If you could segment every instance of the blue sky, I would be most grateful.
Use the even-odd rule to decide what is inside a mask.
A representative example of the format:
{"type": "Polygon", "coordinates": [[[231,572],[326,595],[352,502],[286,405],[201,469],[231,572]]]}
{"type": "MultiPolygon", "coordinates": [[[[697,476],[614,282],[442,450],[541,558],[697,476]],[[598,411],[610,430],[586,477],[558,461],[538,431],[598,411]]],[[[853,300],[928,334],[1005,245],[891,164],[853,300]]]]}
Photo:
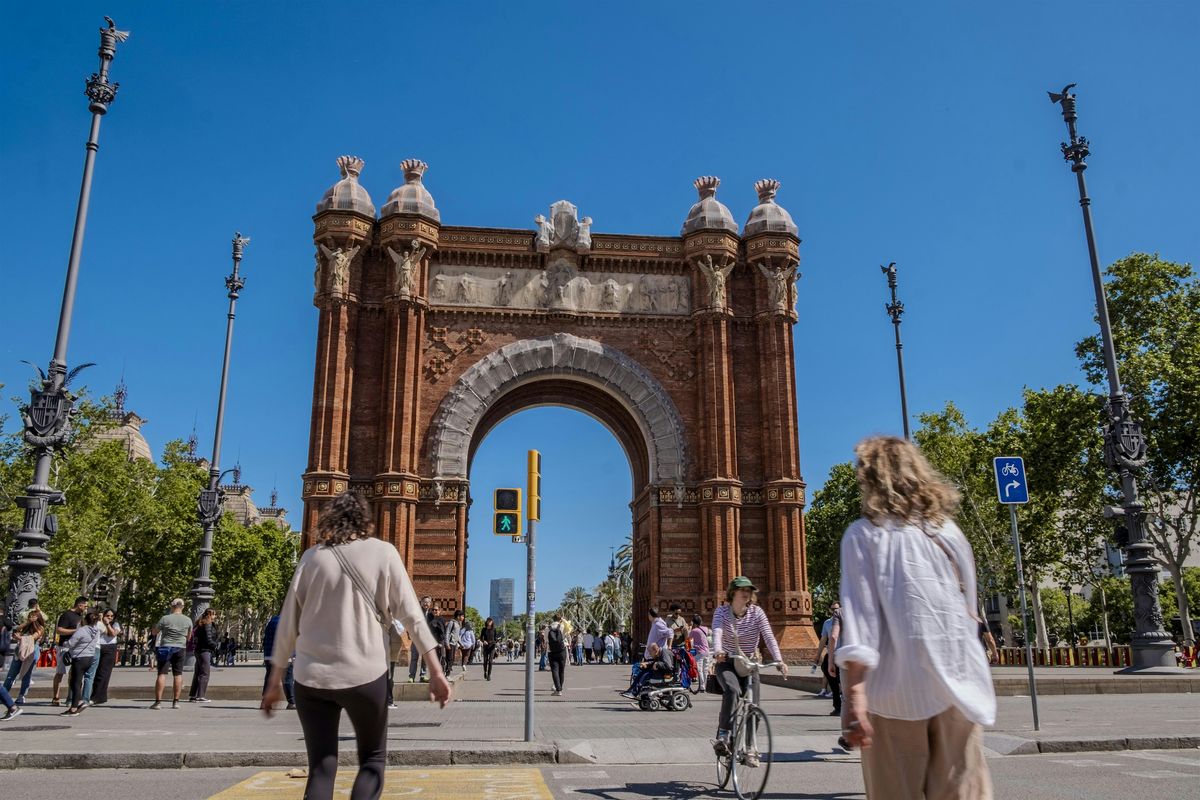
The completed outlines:
{"type": "MultiPolygon", "coordinates": [[[[96,29],[105,13],[133,32],[112,68],[121,92],[103,126],[69,361],[96,361],[86,383],[107,394],[124,371],[131,406],[151,421],[144,430],[153,447],[197,429],[209,448],[220,362],[230,239],[236,229],[252,237],[243,267],[249,282],[239,307],[224,451],[263,500],[276,482],[283,504],[296,511],[306,455],[316,314],[311,304],[311,214],[344,152],[366,159],[363,182],[379,207],[400,180],[399,161],[416,156],[431,164],[426,180],[447,224],[526,227],[556,199],[569,198],[605,232],[677,235],[699,174],[721,176],[720,197],[741,223],[754,205],[753,180],[774,176],[803,237],[797,344],[802,466],[811,488],[866,434],[900,430],[892,336],[878,263],[899,264],[910,403],[915,414],[955,400],[977,424],[1019,400],[1021,389],[1079,380],[1072,344],[1093,331],[1090,277],[1072,176],[1057,151],[1065,126],[1044,92],[1078,81],[1082,133],[1093,141],[1089,178],[1101,257],[1106,263],[1138,249],[1194,261],[1200,239],[1193,185],[1200,170],[1194,36],[1200,17],[1194,3],[951,3],[605,4],[108,3],[22,4],[6,11],[5,79],[0,85],[0,211],[11,227],[0,256],[5,295],[0,378],[9,396],[28,382],[22,358],[45,364],[51,352],[88,125],[83,79],[95,69],[96,29]]],[[[577,412],[533,409],[493,430],[478,452],[468,602],[485,607],[490,577],[524,577],[518,547],[486,537],[487,489],[522,471],[524,449],[542,443],[549,465],[539,595],[552,606],[568,586],[602,579],[609,552],[629,531],[629,471],[618,445],[603,428],[577,412]]]]}

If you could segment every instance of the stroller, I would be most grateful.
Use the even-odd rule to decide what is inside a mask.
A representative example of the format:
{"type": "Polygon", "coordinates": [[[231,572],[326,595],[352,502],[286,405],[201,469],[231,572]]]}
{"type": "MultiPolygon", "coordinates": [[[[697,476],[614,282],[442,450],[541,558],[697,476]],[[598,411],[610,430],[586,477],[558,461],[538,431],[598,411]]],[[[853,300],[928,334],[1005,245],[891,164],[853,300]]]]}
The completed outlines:
{"type": "Polygon", "coordinates": [[[637,699],[639,708],[644,711],[656,711],[662,709],[677,711],[685,711],[693,705],[689,694],[697,694],[701,689],[696,662],[686,648],[677,647],[672,650],[676,667],[672,675],[663,677],[655,676],[649,677],[641,686],[637,699]]]}

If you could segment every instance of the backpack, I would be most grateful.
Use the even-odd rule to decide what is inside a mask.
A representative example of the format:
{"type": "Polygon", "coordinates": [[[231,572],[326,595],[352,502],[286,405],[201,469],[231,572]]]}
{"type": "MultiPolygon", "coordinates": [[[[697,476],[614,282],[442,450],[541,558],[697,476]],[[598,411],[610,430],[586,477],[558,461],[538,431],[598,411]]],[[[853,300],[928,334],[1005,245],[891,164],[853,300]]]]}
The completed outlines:
{"type": "Polygon", "coordinates": [[[552,653],[557,654],[565,652],[564,635],[560,625],[556,627],[551,627],[549,631],[547,640],[548,644],[548,650],[552,653]]]}

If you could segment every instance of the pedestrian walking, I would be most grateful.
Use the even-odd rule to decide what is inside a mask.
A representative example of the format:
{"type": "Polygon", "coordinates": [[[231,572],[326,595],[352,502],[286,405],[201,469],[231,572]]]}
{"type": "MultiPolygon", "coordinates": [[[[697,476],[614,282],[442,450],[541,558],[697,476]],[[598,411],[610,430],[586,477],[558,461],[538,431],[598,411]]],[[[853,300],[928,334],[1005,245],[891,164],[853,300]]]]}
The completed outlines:
{"type": "Polygon", "coordinates": [[[82,622],[64,645],[64,652],[67,658],[69,671],[68,707],[61,716],[77,716],[85,706],[83,700],[84,679],[93,662],[99,631],[97,627],[98,615],[94,612],[85,612],[82,622]]]}
{"type": "Polygon", "coordinates": [[[633,642],[632,634],[627,630],[622,630],[620,635],[622,659],[622,664],[630,664],[633,660],[632,652],[633,642]]]}
{"type": "Polygon", "coordinates": [[[989,800],[993,789],[982,746],[982,728],[995,722],[996,701],[986,655],[978,643],[975,563],[971,547],[953,520],[960,496],[950,483],[936,472],[913,444],[895,437],[872,437],[856,446],[858,484],[861,490],[862,518],[851,524],[841,542],[842,641],[833,658],[844,671],[845,710],[842,733],[851,745],[862,748],[862,766],[867,797],[900,800],[952,797],[989,800]]]}
{"type": "Polygon", "coordinates": [[[397,709],[394,693],[394,675],[395,669],[404,649],[405,629],[399,621],[393,619],[387,630],[388,643],[386,703],[388,709],[397,709]]]}
{"type": "Polygon", "coordinates": [[[182,598],[174,598],[170,605],[170,612],[162,617],[156,624],[152,633],[157,639],[155,651],[157,674],[154,690],[154,700],[150,707],[151,710],[160,710],[168,671],[172,674],[172,708],[177,709],[182,690],[182,675],[188,638],[193,626],[192,621],[187,615],[183,614],[184,602],[182,598]]]}
{"type": "Polygon", "coordinates": [[[552,622],[546,632],[546,657],[550,669],[553,688],[552,696],[561,696],[564,683],[567,654],[567,637],[563,628],[561,615],[556,612],[552,618],[552,622]]]}
{"type": "Polygon", "coordinates": [[[671,648],[686,647],[687,635],[689,628],[688,623],[683,615],[682,606],[678,603],[673,603],[670,609],[670,613],[667,622],[672,635],[671,648]]]}
{"type": "MultiPolygon", "coordinates": [[[[271,656],[280,616],[275,613],[264,628],[262,635],[265,673],[263,688],[263,695],[266,695],[269,685],[273,664],[271,656]]],[[[293,658],[290,653],[286,660],[286,667],[282,685],[287,705],[286,710],[295,710],[294,689],[294,675],[293,658]]],[[[283,668],[282,662],[279,666],[283,668]]]]}
{"type": "Polygon", "coordinates": [[[482,653],[484,677],[486,681],[490,681],[497,647],[497,632],[495,626],[494,618],[488,617],[485,622],[479,636],[482,653]]]}
{"type": "Polygon", "coordinates": [[[452,694],[437,655],[437,644],[396,547],[373,537],[372,513],[358,495],[347,491],[330,502],[317,524],[318,544],[305,551],[296,568],[283,608],[272,649],[273,669],[261,707],[268,718],[283,695],[283,659],[295,651],[295,695],[307,752],[308,772],[305,796],[309,800],[331,800],[338,766],[338,727],[343,710],[347,712],[355,732],[360,767],[350,793],[352,800],[373,800],[382,794],[386,761],[388,714],[385,703],[388,640],[385,628],[398,618],[425,658],[429,674],[430,696],[444,707],[452,694]]]}
{"type": "Polygon", "coordinates": [[[581,645],[582,651],[581,664],[586,658],[586,662],[590,663],[593,656],[593,643],[594,635],[589,628],[582,637],[581,645]]]}
{"type": "MultiPolygon", "coordinates": [[[[409,683],[415,683],[419,678],[423,683],[426,679],[426,673],[423,660],[417,648],[416,640],[410,640],[409,663],[409,683]]],[[[421,606],[428,626],[440,643],[441,639],[440,623],[434,610],[431,597],[426,596],[421,599],[421,606]]]]}
{"type": "Polygon", "coordinates": [[[538,671],[546,671],[548,667],[548,626],[544,625],[538,631],[536,640],[535,655],[539,661],[538,671]]]}
{"type": "Polygon", "coordinates": [[[461,657],[461,668],[464,676],[467,671],[467,666],[473,655],[476,644],[476,637],[469,621],[464,620],[463,626],[459,634],[459,646],[461,657]]]}
{"type": "Polygon", "coordinates": [[[68,671],[68,667],[63,657],[67,641],[76,631],[82,623],[87,606],[88,599],[84,596],[80,596],[75,599],[73,607],[60,615],[56,624],[55,633],[57,637],[56,654],[57,658],[55,672],[52,684],[52,695],[51,706],[60,706],[60,688],[63,680],[68,671]]]}
{"type": "Polygon", "coordinates": [[[188,698],[189,702],[210,702],[207,696],[207,689],[211,674],[212,662],[217,655],[218,645],[215,624],[217,616],[215,610],[210,607],[203,612],[193,628],[192,637],[195,658],[194,671],[188,698]]]}
{"type": "Polygon", "coordinates": [[[688,635],[688,647],[691,654],[697,663],[698,673],[698,679],[703,688],[711,665],[710,629],[704,626],[701,616],[697,614],[693,616],[691,629],[688,635]]]}
{"type": "Polygon", "coordinates": [[[841,716],[843,702],[842,697],[840,675],[834,659],[834,654],[838,647],[841,635],[841,604],[836,600],[831,604],[830,615],[823,624],[818,650],[817,659],[824,677],[833,706],[829,716],[841,716]]]}
{"type": "Polygon", "coordinates": [[[115,611],[110,608],[101,613],[99,621],[99,635],[98,664],[90,692],[85,689],[84,700],[93,705],[101,705],[108,702],[108,691],[111,675],[115,666],[122,628],[115,620],[115,611]]]}
{"type": "Polygon", "coordinates": [[[41,644],[46,628],[45,618],[35,599],[30,601],[31,606],[23,623],[16,630],[14,647],[15,653],[3,685],[4,691],[11,691],[14,685],[18,685],[16,705],[23,705],[31,683],[33,672],[41,653],[41,644]]]}
{"type": "Polygon", "coordinates": [[[465,618],[465,614],[462,609],[456,609],[453,614],[445,629],[445,637],[443,641],[445,654],[443,664],[445,673],[448,677],[452,672],[461,646],[460,635],[465,618]]]}

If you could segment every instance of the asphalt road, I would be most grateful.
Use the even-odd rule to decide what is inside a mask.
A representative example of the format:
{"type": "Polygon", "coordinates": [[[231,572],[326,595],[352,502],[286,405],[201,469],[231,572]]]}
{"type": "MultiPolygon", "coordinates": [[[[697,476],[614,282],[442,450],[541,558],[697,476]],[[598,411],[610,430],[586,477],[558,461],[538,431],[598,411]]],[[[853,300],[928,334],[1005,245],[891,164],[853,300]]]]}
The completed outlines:
{"type": "MultiPolygon", "coordinates": [[[[390,770],[384,797],[468,800],[543,800],[547,798],[595,798],[602,800],[684,800],[732,797],[730,792],[715,792],[713,771],[704,767],[667,765],[654,767],[584,766],[512,767],[390,770]]],[[[1080,800],[1107,797],[1140,797],[1188,798],[1200,796],[1200,751],[1171,750],[1081,754],[997,757],[989,760],[998,799],[1080,800]]],[[[91,798],[138,796],[188,800],[218,796],[223,800],[256,797],[300,798],[304,779],[286,777],[283,770],[233,769],[151,771],[78,770],[21,770],[0,774],[5,797],[72,796],[83,789],[91,798]]],[[[774,765],[767,797],[831,800],[853,800],[864,797],[858,761],[851,756],[835,759],[774,765]]],[[[350,778],[353,770],[343,770],[343,777],[350,778]]]]}

